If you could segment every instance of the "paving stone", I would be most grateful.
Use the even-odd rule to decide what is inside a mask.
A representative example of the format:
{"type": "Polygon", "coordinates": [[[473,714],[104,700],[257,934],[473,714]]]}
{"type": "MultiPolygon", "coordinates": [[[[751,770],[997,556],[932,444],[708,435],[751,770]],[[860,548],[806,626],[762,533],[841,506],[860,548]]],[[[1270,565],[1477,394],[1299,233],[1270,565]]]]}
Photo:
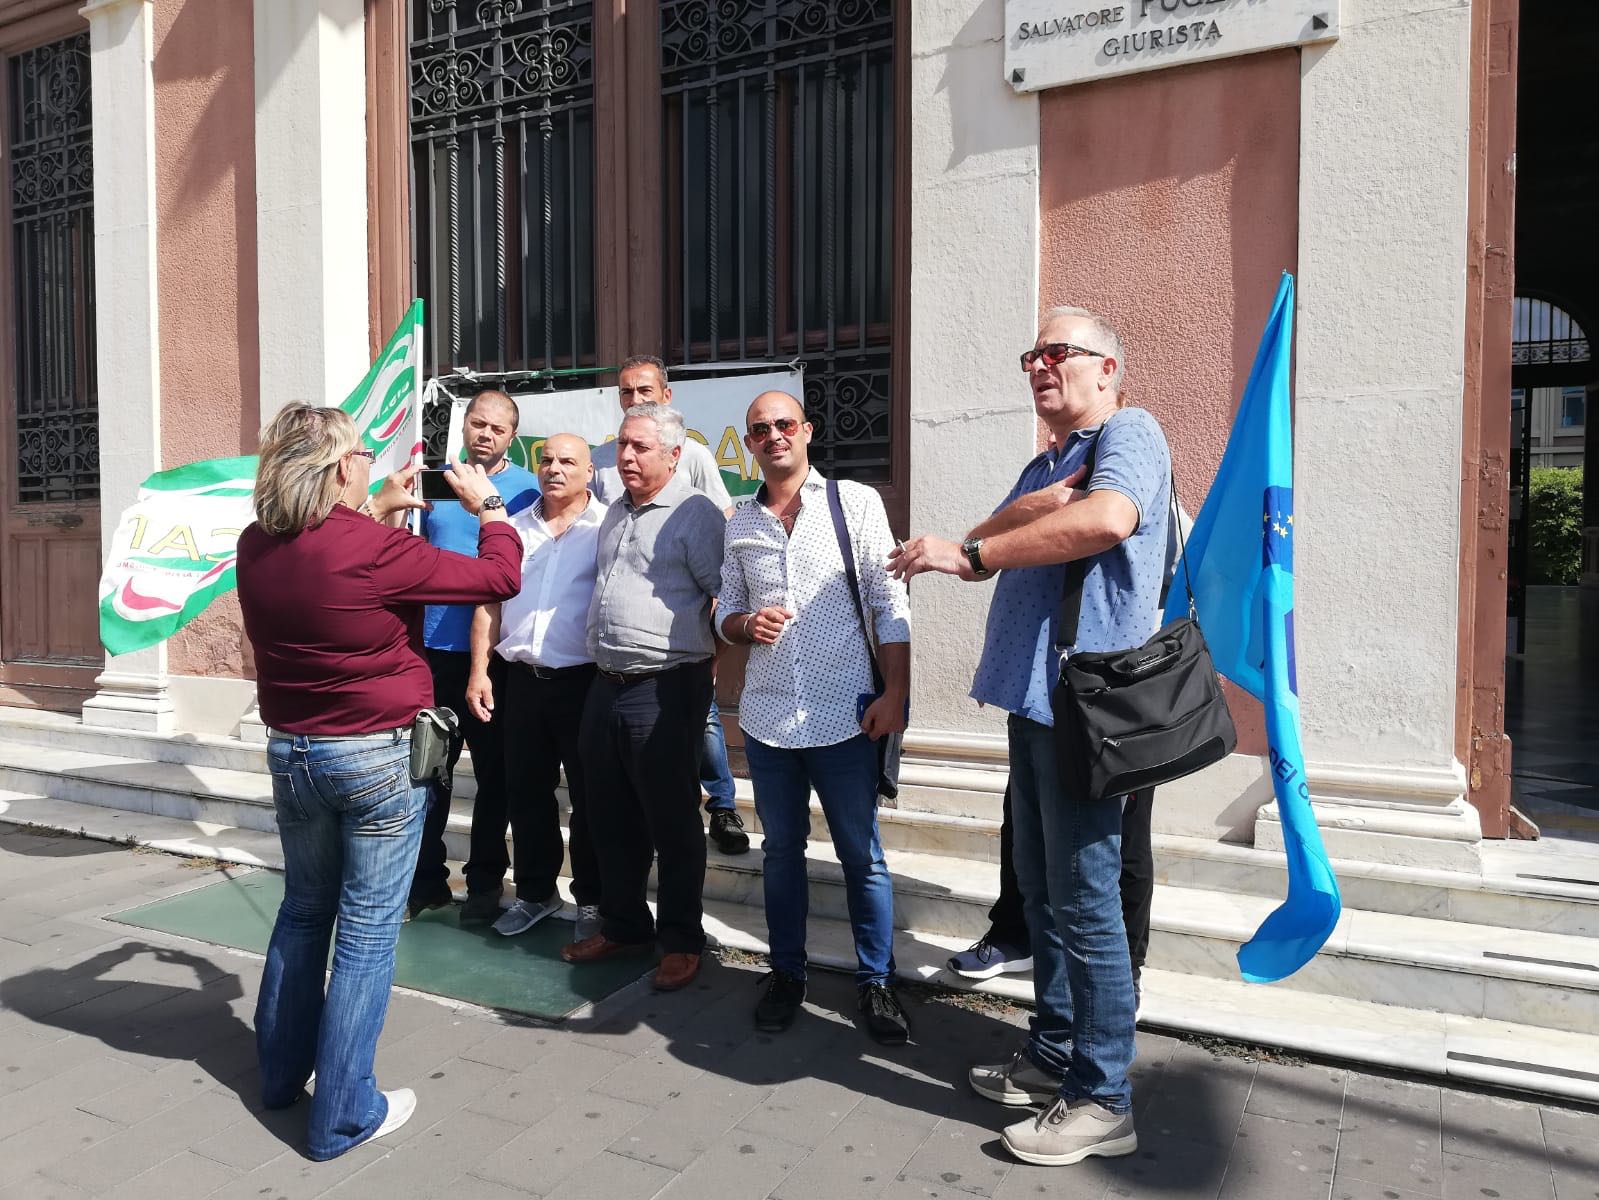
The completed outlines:
{"type": "Polygon", "coordinates": [[[174,1200],[180,1198],[204,1197],[227,1184],[240,1173],[236,1170],[197,1154],[186,1151],[161,1163],[104,1194],[107,1200],[174,1200]]]}
{"type": "Polygon", "coordinates": [[[1224,1200],[1325,1200],[1333,1178],[1337,1139],[1334,1132],[1315,1126],[1246,1113],[1240,1125],[1219,1195],[1224,1200]]]}
{"type": "Polygon", "coordinates": [[[1398,1188],[1394,1186],[1348,1176],[1340,1172],[1335,1177],[1329,1200],[1432,1200],[1422,1193],[1398,1188]]]}
{"type": "Polygon", "coordinates": [[[512,1072],[461,1058],[456,1058],[441,1064],[424,1079],[411,1084],[417,1095],[418,1106],[416,1113],[406,1125],[392,1135],[391,1140],[396,1145],[412,1138],[493,1092],[512,1076],[512,1072]]]}
{"type": "Polygon", "coordinates": [[[590,1091],[655,1107],[689,1087],[703,1072],[701,1068],[683,1062],[675,1057],[668,1048],[663,1047],[643,1053],[622,1064],[591,1085],[590,1091]]]}
{"type": "Polygon", "coordinates": [[[1599,1112],[1568,1109],[1553,1105],[1545,1105],[1540,1108],[1540,1116],[1544,1131],[1546,1144],[1552,1151],[1557,1145],[1574,1147],[1580,1143],[1593,1143],[1599,1146],[1599,1112]]]}
{"type": "Polygon", "coordinates": [[[680,1172],[728,1135],[729,1129],[770,1095],[773,1089],[742,1083],[707,1072],[699,1074],[684,1090],[665,1099],[646,1120],[642,1120],[608,1147],[610,1151],[680,1172]]]}
{"type": "Polygon", "coordinates": [[[1317,1066],[1295,1066],[1276,1063],[1261,1063],[1257,1067],[1253,1084],[1245,1109],[1247,1113],[1324,1128],[1331,1139],[1337,1135],[1343,1110],[1346,1071],[1317,1066]]]}
{"type": "Polygon", "coordinates": [[[1338,1144],[1337,1173],[1435,1196],[1442,1196],[1442,1159],[1441,1130],[1436,1109],[1416,1093],[1401,1092],[1391,1107],[1369,1099],[1355,1103],[1356,1076],[1351,1075],[1343,1127],[1338,1144]]]}
{"type": "Polygon", "coordinates": [[[765,1133],[789,1143],[808,1146],[816,1146],[845,1118],[861,1099],[860,1095],[841,1085],[824,1079],[808,1077],[793,1080],[776,1088],[771,1096],[740,1120],[736,1129],[753,1133],[765,1133]]]}
{"type": "Polygon", "coordinates": [[[579,1175],[571,1176],[547,1195],[547,1200],[647,1200],[658,1195],[675,1177],[675,1173],[668,1169],[632,1158],[606,1152],[593,1159],[579,1175]]]}
{"type": "Polygon", "coordinates": [[[36,1173],[16,1180],[13,1184],[0,1184],[0,1200],[94,1200],[91,1193],[40,1174],[36,1173]]]}
{"type": "Polygon", "coordinates": [[[242,1103],[229,1093],[212,1090],[129,1127],[43,1169],[47,1174],[100,1195],[123,1181],[154,1166],[208,1138],[235,1122],[243,1112],[242,1103]]]}
{"type": "Polygon", "coordinates": [[[1443,1091],[1441,1122],[1444,1152],[1502,1162],[1517,1162],[1534,1170],[1547,1170],[1547,1156],[1541,1115],[1536,1105],[1524,1102],[1451,1090],[1443,1091]]]}
{"type": "Polygon", "coordinates": [[[767,1197],[805,1158],[810,1150],[772,1135],[737,1128],[668,1184],[660,1194],[663,1200],[705,1200],[710,1197],[742,1200],[747,1197],[767,1197]]]}
{"type": "MultiPolygon", "coordinates": [[[[259,1167],[238,1176],[206,1200],[277,1200],[280,1196],[293,1200],[314,1200],[366,1166],[392,1152],[384,1143],[386,1138],[361,1144],[333,1160],[318,1163],[308,1159],[300,1149],[285,1152],[259,1167]]],[[[409,1194],[402,1194],[405,1200],[410,1200],[409,1194]]]]}
{"type": "Polygon", "coordinates": [[[86,1100],[79,1105],[84,1110],[130,1126],[166,1111],[209,1091],[255,1065],[257,1054],[252,1035],[245,1031],[230,1043],[192,1061],[175,1061],[153,1072],[142,1072],[121,1087],[86,1100]]]}
{"type": "Polygon", "coordinates": [[[121,1059],[102,1056],[93,1058],[53,1075],[23,1090],[6,1092],[0,1096],[0,1140],[55,1117],[61,1110],[88,1105],[97,1097],[148,1074],[121,1059]]]}
{"type": "Polygon", "coordinates": [[[592,1159],[651,1112],[646,1107],[593,1093],[581,1093],[562,1103],[513,1140],[482,1160],[472,1171],[485,1179],[518,1187],[528,1187],[530,1181],[545,1194],[575,1172],[586,1169],[592,1159]]]}
{"type": "Polygon", "coordinates": [[[1152,1098],[1136,1118],[1140,1137],[1157,1134],[1166,1139],[1210,1145],[1230,1146],[1248,1100],[1255,1073],[1255,1064],[1217,1055],[1187,1043],[1173,1052],[1152,1098]]]}
{"type": "MultiPolygon", "coordinates": [[[[524,1132],[523,1126],[474,1112],[458,1111],[402,1143],[395,1143],[392,1135],[381,1139],[381,1143],[394,1146],[392,1152],[375,1159],[330,1189],[326,1195],[343,1200],[391,1200],[395,1197],[448,1196],[447,1185],[457,1176],[463,1163],[480,1162],[524,1132]]],[[[415,1117],[397,1133],[406,1133],[415,1122],[415,1117]]]]}
{"type": "Polygon", "coordinates": [[[909,1125],[878,1114],[863,1114],[864,1101],[814,1149],[810,1155],[771,1193],[774,1200],[810,1200],[822,1196],[873,1196],[888,1188],[931,1134],[923,1124],[909,1125]]]}
{"type": "Polygon", "coordinates": [[[1525,1162],[1498,1162],[1483,1158],[1446,1153],[1443,1158],[1443,1200],[1555,1200],[1554,1179],[1547,1165],[1539,1169],[1525,1162]]]}
{"type": "Polygon", "coordinates": [[[592,1044],[573,1041],[556,1047],[549,1055],[499,1083],[479,1099],[468,1101],[468,1108],[504,1119],[531,1121],[540,1117],[574,1094],[583,1092],[600,1079],[629,1061],[628,1056],[592,1044]]]}
{"type": "Polygon", "coordinates": [[[81,1154],[122,1131],[122,1127],[102,1118],[73,1109],[57,1114],[49,1121],[0,1141],[0,1185],[10,1185],[20,1178],[81,1154]]]}
{"type": "Polygon", "coordinates": [[[1595,1200],[1599,1195],[1599,1165],[1588,1159],[1577,1161],[1556,1158],[1551,1163],[1551,1171],[1555,1193],[1557,1200],[1595,1200]]]}
{"type": "Polygon", "coordinates": [[[1442,1089],[1435,1085],[1352,1072],[1348,1076],[1346,1090],[1345,1122],[1370,1115],[1392,1117],[1403,1111],[1415,1121],[1441,1121],[1442,1089]]]}
{"type": "Polygon", "coordinates": [[[565,1043],[567,1039],[548,1026],[523,1023],[508,1023],[495,1030],[460,1053],[459,1057],[504,1069],[513,1073],[527,1068],[547,1055],[557,1046],[565,1043]]]}
{"type": "Polygon", "coordinates": [[[242,1171],[252,1171],[277,1158],[287,1151],[304,1146],[308,1106],[303,1101],[289,1108],[249,1114],[194,1146],[195,1151],[215,1161],[242,1171]]]}
{"type": "Polygon", "coordinates": [[[1010,1171],[1012,1161],[999,1144],[996,1131],[947,1118],[940,1120],[899,1174],[902,1179],[917,1180],[983,1196],[992,1196],[1010,1171]]]}
{"type": "Polygon", "coordinates": [[[446,1062],[468,1050],[496,1032],[496,1024],[476,1017],[454,1014],[440,1009],[439,1019],[394,1042],[380,1036],[375,1071],[382,1087],[411,1086],[446,1062]]]}
{"type": "Polygon", "coordinates": [[[533,1193],[521,1189],[513,1188],[469,1174],[461,1174],[451,1182],[443,1194],[451,1200],[527,1200],[533,1193]]]}

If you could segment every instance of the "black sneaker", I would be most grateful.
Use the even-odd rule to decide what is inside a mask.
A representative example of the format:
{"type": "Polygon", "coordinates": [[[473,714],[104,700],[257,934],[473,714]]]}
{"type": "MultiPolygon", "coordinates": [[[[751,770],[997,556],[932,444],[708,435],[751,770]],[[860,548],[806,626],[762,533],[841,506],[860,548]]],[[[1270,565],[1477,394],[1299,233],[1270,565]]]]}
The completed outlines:
{"type": "Polygon", "coordinates": [[[491,890],[469,892],[467,900],[463,903],[459,917],[459,922],[462,927],[474,927],[491,925],[501,917],[502,889],[496,888],[491,890]]]}
{"type": "Polygon", "coordinates": [[[713,810],[711,814],[709,836],[723,854],[740,855],[748,852],[750,848],[750,840],[740,817],[736,810],[726,809],[713,810]]]}
{"type": "Polygon", "coordinates": [[[766,985],[766,989],[755,1010],[755,1026],[759,1032],[781,1032],[791,1025],[800,1009],[806,993],[806,981],[774,969],[761,981],[766,985]]]}
{"type": "Polygon", "coordinates": [[[909,1040],[909,1022],[892,988],[883,983],[871,983],[859,988],[858,1008],[864,1016],[867,1031],[874,1040],[885,1045],[903,1045],[909,1040]]]}
{"type": "Polygon", "coordinates": [[[427,910],[446,908],[453,903],[453,895],[448,886],[441,883],[435,888],[411,894],[407,902],[405,921],[411,921],[427,910]]]}

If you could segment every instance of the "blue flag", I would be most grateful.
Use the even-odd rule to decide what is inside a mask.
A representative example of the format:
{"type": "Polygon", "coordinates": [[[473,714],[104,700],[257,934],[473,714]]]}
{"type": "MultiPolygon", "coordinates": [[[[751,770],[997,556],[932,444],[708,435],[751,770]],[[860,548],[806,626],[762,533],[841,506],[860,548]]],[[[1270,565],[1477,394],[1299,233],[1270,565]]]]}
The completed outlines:
{"type": "MultiPolygon", "coordinates": [[[[1301,747],[1293,620],[1293,467],[1289,380],[1294,294],[1293,276],[1284,273],[1218,472],[1185,546],[1197,615],[1218,671],[1264,703],[1271,772],[1286,847],[1288,895],[1237,954],[1241,974],[1249,982],[1272,982],[1293,974],[1316,954],[1337,924],[1342,902],[1310,804],[1301,747]]],[[[1185,591],[1172,588],[1165,620],[1188,616],[1185,591]]]]}

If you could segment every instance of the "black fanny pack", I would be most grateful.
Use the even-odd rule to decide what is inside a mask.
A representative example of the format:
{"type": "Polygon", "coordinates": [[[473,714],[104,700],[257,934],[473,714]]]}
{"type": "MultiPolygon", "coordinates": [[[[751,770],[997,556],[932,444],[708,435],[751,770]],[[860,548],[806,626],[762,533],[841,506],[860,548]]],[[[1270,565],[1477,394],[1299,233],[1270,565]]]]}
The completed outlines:
{"type": "MultiPolygon", "coordinates": [[[[1064,660],[1051,698],[1058,763],[1068,795],[1077,794],[1089,800],[1104,800],[1163,784],[1188,775],[1224,758],[1236,748],[1236,731],[1197,619],[1185,560],[1181,563],[1189,599],[1189,617],[1172,621],[1141,646],[1118,651],[1074,653],[1064,660]]],[[[1058,613],[1055,646],[1057,657],[1077,640],[1084,583],[1091,558],[1068,563],[1058,613]]],[[[1094,456],[1091,449],[1087,469],[1091,476],[1094,456]]]]}

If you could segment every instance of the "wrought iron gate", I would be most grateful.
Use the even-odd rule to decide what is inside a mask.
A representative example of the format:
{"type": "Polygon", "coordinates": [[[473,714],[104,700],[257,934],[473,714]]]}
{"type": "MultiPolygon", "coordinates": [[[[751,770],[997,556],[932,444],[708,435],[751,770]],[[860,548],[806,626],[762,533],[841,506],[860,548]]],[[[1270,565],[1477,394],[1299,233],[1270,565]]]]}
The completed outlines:
{"type": "Polygon", "coordinates": [[[22,505],[96,500],[100,492],[96,372],[89,36],[85,33],[17,54],[9,60],[7,151],[10,163],[11,262],[13,278],[16,500],[22,505]]]}
{"type": "Polygon", "coordinates": [[[660,12],[665,178],[666,341],[671,361],[698,363],[747,358],[804,359],[806,409],[817,430],[812,457],[822,469],[869,482],[889,479],[894,272],[894,24],[891,0],[662,0],[660,12]]]}
{"type": "Polygon", "coordinates": [[[460,364],[480,370],[517,370],[595,364],[593,7],[585,0],[411,0],[409,84],[413,179],[413,252],[418,293],[429,299],[427,370],[432,375],[460,364]]]}

